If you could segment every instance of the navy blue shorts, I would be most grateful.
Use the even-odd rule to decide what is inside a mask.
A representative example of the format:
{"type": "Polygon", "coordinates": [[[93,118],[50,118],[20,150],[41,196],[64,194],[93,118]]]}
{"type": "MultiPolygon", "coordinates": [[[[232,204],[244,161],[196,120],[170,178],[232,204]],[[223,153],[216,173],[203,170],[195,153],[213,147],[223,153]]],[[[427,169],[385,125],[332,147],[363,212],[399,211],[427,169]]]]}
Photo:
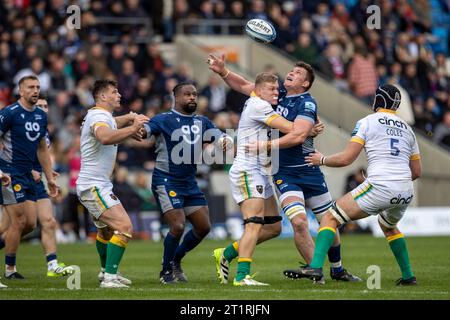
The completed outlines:
{"type": "Polygon", "coordinates": [[[199,188],[195,179],[189,180],[183,182],[170,180],[170,178],[154,174],[152,180],[152,191],[159,207],[162,213],[166,212],[173,209],[184,209],[187,215],[190,213],[188,208],[193,207],[206,206],[207,204],[205,196],[199,188]]]}
{"type": "Polygon", "coordinates": [[[26,173],[19,173],[11,174],[11,184],[6,187],[2,185],[1,187],[0,204],[5,205],[15,204],[24,202],[28,200],[33,201],[37,201],[36,188],[36,183],[32,176],[30,171],[26,173]]]}
{"type": "Polygon", "coordinates": [[[37,200],[49,198],[47,191],[42,180],[38,182],[36,182],[36,198],[37,200]]]}
{"type": "Polygon", "coordinates": [[[289,196],[296,196],[304,200],[306,204],[316,215],[324,212],[332,205],[332,199],[327,186],[324,176],[319,167],[315,166],[310,167],[304,166],[306,167],[280,169],[273,177],[280,203],[289,196]]]}

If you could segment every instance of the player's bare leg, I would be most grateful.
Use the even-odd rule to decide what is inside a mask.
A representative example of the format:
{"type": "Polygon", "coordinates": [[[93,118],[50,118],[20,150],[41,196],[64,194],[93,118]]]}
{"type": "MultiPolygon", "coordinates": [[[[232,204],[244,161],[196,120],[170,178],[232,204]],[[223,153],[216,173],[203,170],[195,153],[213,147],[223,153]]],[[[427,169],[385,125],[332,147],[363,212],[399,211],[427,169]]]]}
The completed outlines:
{"type": "Polygon", "coordinates": [[[16,255],[20,242],[22,236],[27,234],[34,230],[36,226],[37,209],[35,202],[28,200],[22,203],[7,205],[6,208],[9,214],[10,220],[10,224],[5,234],[5,278],[10,279],[23,279],[23,276],[18,273],[16,269],[16,255]]]}
{"type": "Polygon", "coordinates": [[[107,244],[107,252],[104,279],[100,286],[103,288],[123,288],[128,286],[120,282],[117,275],[118,269],[127,245],[131,237],[133,231],[130,219],[122,204],[117,204],[103,212],[99,220],[110,227],[114,232],[107,244]]]}
{"type": "Polygon", "coordinates": [[[258,237],[264,221],[264,200],[260,198],[252,198],[243,201],[240,205],[240,208],[243,215],[244,223],[244,232],[239,242],[239,254],[237,270],[237,274],[232,284],[236,286],[255,285],[268,285],[257,281],[250,276],[250,269],[253,253],[257,243],[258,237]]]}
{"type": "Polygon", "coordinates": [[[10,218],[6,206],[1,206],[2,215],[0,221],[0,249],[3,249],[5,246],[5,241],[4,239],[6,231],[8,228],[10,224],[10,218]]]}
{"type": "Polygon", "coordinates": [[[38,218],[41,225],[41,241],[46,257],[48,270],[47,272],[47,276],[52,277],[64,276],[73,273],[73,269],[70,267],[66,267],[64,263],[58,263],[57,258],[57,254],[56,235],[55,235],[57,224],[56,220],[53,214],[53,207],[50,199],[44,198],[37,201],[38,214],[38,218]]]}
{"type": "Polygon", "coordinates": [[[310,234],[309,230],[309,226],[307,218],[306,211],[304,204],[304,200],[298,197],[290,196],[283,200],[282,205],[283,210],[290,220],[294,233],[294,242],[297,249],[300,254],[308,265],[311,261],[313,256],[314,250],[314,242],[310,234]]]}
{"type": "Polygon", "coordinates": [[[176,250],[174,258],[172,262],[172,266],[173,274],[177,281],[182,282],[187,282],[188,280],[181,267],[181,261],[184,256],[190,251],[194,249],[209,233],[211,228],[208,209],[205,205],[200,207],[192,207],[184,208],[187,215],[186,217],[191,224],[192,225],[192,229],[184,235],[182,243],[179,244],[176,250]]]}
{"type": "MultiPolygon", "coordinates": [[[[219,248],[214,250],[213,255],[216,265],[216,270],[219,281],[223,284],[227,284],[228,282],[230,263],[239,256],[239,242],[235,241],[225,248],[219,248]]],[[[267,222],[261,227],[256,245],[257,245],[280,235],[281,231],[281,221],[267,224],[267,222]]],[[[274,196],[264,200],[264,217],[280,217],[278,213],[278,206],[274,196]]]]}

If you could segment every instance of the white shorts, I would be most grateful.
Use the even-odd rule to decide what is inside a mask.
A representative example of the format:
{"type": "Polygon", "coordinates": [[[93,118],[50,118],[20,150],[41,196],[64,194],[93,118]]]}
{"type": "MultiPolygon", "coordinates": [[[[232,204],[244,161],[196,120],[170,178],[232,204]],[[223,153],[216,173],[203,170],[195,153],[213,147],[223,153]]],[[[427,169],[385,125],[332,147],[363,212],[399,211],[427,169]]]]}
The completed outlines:
{"type": "Polygon", "coordinates": [[[366,180],[352,191],[351,190],[351,195],[363,211],[370,215],[379,215],[378,219],[381,224],[388,228],[394,228],[403,216],[414,195],[412,181],[398,182],[394,182],[387,184],[382,184],[366,180]]]}
{"type": "Polygon", "coordinates": [[[121,203],[119,199],[112,192],[113,184],[103,186],[99,187],[96,186],[85,189],[82,187],[77,186],[77,193],[79,200],[86,208],[93,217],[93,222],[97,228],[103,228],[107,226],[107,225],[99,220],[101,215],[107,210],[112,207],[121,203]]]}
{"type": "Polygon", "coordinates": [[[229,178],[231,182],[231,189],[233,197],[237,204],[239,204],[243,201],[247,199],[254,198],[260,198],[267,199],[274,195],[273,188],[270,182],[271,177],[263,174],[257,169],[249,170],[246,171],[232,166],[229,174],[229,178]]]}

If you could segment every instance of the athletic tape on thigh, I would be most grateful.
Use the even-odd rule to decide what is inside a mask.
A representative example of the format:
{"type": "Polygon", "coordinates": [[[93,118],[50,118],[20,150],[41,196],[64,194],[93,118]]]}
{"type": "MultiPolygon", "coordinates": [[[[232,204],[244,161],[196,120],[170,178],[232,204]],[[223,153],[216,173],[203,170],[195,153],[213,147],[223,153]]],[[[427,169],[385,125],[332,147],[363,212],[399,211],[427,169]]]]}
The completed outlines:
{"type": "Polygon", "coordinates": [[[292,202],[283,208],[283,211],[286,216],[291,220],[292,220],[292,218],[302,213],[306,215],[306,210],[304,204],[303,204],[300,202],[292,202]]]}
{"type": "Polygon", "coordinates": [[[396,227],[396,223],[394,224],[393,224],[387,220],[387,218],[382,214],[384,213],[380,213],[378,216],[378,221],[379,223],[387,228],[392,229],[396,227]]]}
{"type": "Polygon", "coordinates": [[[329,209],[333,216],[342,224],[343,224],[352,220],[347,216],[347,215],[343,209],[338,206],[336,202],[333,202],[333,203],[330,209],[329,209]]]}

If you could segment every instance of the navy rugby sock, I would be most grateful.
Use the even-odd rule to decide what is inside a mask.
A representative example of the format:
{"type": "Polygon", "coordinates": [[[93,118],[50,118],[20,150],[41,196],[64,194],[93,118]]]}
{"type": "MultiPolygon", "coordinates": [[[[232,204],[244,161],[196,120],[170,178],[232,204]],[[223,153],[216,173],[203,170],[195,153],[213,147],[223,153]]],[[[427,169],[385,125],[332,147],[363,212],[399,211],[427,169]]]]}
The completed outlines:
{"type": "Polygon", "coordinates": [[[195,233],[193,229],[191,229],[184,237],[183,242],[177,247],[173,261],[179,263],[181,260],[186,254],[188,252],[195,248],[202,240],[202,238],[198,237],[195,233]]]}

